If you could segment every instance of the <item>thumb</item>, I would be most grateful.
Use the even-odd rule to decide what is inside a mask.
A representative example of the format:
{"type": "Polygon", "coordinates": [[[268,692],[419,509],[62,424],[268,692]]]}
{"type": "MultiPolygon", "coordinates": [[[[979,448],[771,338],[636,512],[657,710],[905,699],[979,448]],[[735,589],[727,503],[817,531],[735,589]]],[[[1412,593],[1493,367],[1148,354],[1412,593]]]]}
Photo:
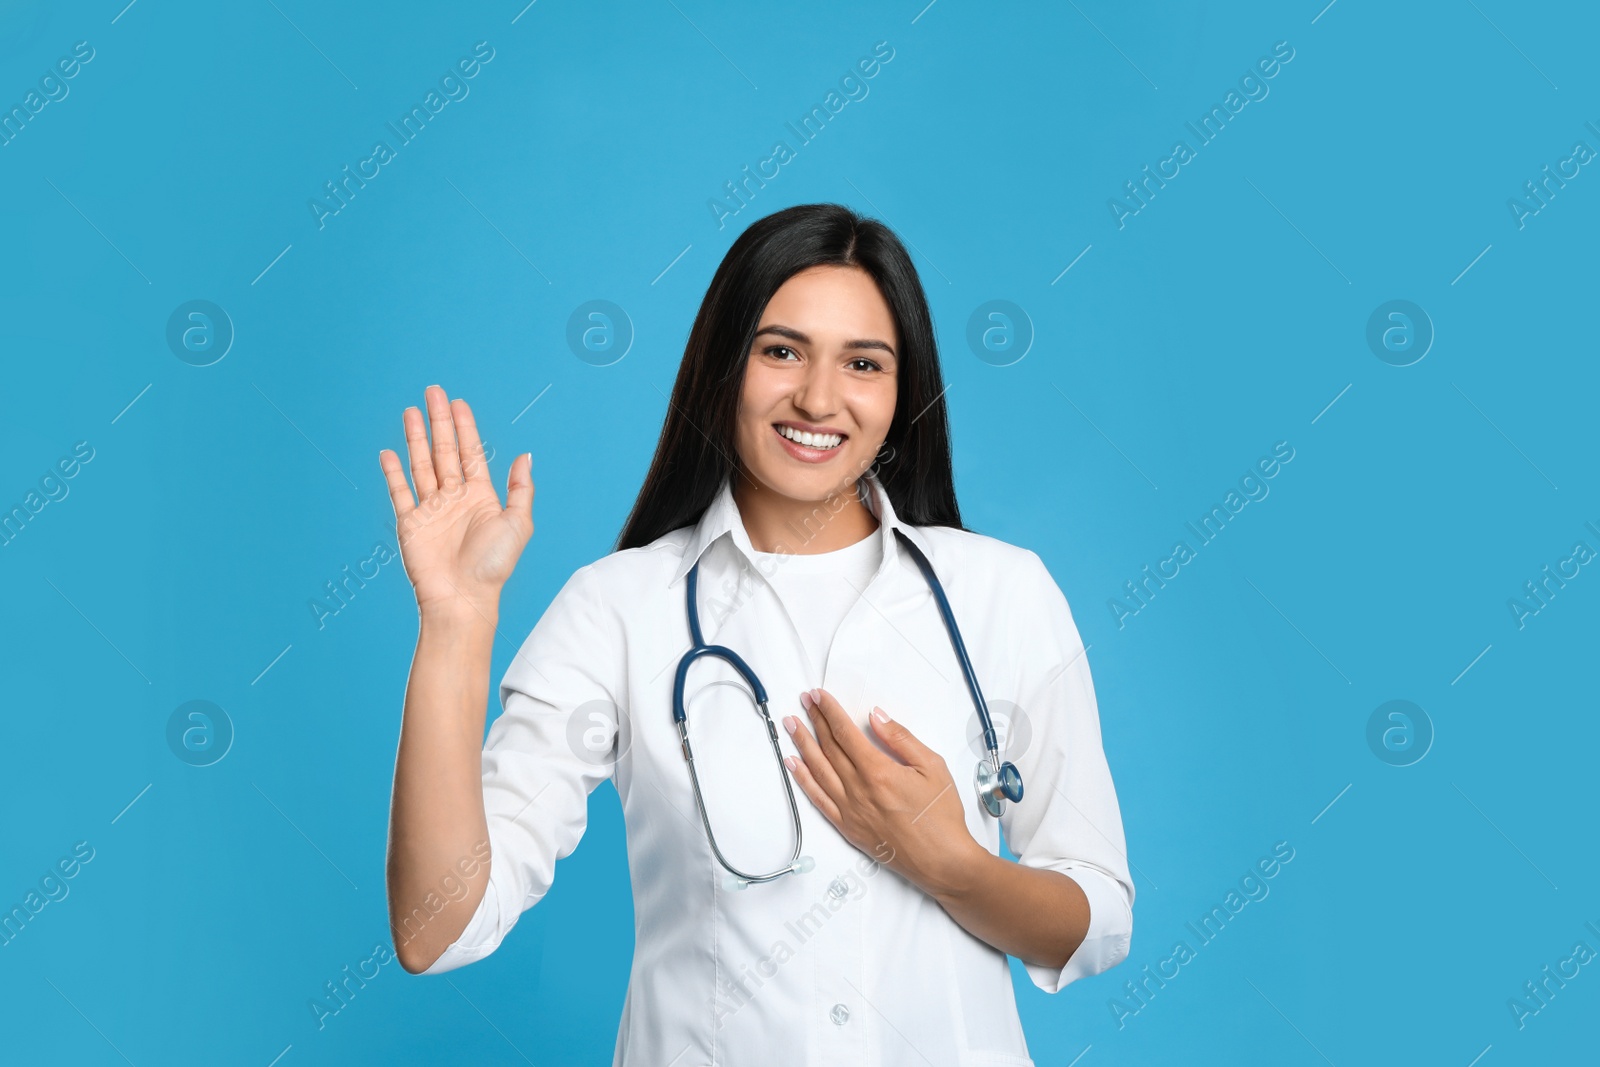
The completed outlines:
{"type": "Polygon", "coordinates": [[[875,706],[869,717],[875,733],[898,758],[908,765],[922,767],[937,764],[940,759],[937,753],[917,739],[907,727],[891,718],[879,707],[875,706]]]}
{"type": "Polygon", "coordinates": [[[514,460],[508,473],[506,512],[519,515],[531,532],[532,527],[532,505],[534,494],[534,487],[531,477],[531,453],[523,453],[514,460]]]}

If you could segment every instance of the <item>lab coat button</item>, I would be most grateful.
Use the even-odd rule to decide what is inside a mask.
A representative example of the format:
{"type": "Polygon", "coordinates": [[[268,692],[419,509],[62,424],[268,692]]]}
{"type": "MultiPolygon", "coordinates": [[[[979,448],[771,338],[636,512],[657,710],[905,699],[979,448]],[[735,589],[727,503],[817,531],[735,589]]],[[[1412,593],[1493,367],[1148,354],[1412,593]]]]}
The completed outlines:
{"type": "Polygon", "coordinates": [[[830,1014],[832,1021],[841,1026],[847,1022],[849,1017],[849,1010],[847,1006],[842,1003],[837,1003],[832,1008],[830,1014]]]}
{"type": "Polygon", "coordinates": [[[835,878],[829,886],[829,892],[835,899],[844,897],[848,891],[848,886],[840,878],[835,878]]]}

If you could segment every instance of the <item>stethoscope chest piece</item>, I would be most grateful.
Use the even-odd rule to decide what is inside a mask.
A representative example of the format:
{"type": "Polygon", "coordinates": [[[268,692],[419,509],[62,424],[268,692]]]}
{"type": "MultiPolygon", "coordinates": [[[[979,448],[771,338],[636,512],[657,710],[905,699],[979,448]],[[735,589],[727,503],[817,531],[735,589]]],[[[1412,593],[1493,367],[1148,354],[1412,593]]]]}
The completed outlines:
{"type": "Polygon", "coordinates": [[[1004,814],[1006,801],[1020,801],[1023,794],[1023,786],[1020,774],[1015,765],[1008,761],[999,764],[998,772],[990,759],[983,759],[976,766],[975,781],[979,797],[988,813],[997,818],[1004,814]]]}

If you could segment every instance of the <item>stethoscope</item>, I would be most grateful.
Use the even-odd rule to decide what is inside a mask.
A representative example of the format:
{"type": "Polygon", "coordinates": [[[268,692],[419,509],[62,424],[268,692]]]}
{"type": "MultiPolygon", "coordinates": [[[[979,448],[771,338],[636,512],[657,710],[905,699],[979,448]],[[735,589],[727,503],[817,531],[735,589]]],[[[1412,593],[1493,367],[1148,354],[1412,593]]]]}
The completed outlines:
{"type": "MultiPolygon", "coordinates": [[[[697,561],[687,575],[686,602],[693,647],[679,661],[675,676],[673,715],[689,770],[697,807],[714,856],[731,875],[725,884],[729,889],[743,889],[752,883],[770,881],[790,872],[803,873],[815,867],[811,856],[801,856],[801,821],[793,789],[784,765],[777,730],[769,712],[767,694],[757,675],[739,655],[725,646],[705,644],[697,617],[697,561]],[[785,789],[794,831],[794,849],[788,862],[770,873],[752,875],[731,865],[716,843],[698,780],[688,734],[684,692],[689,666],[702,657],[720,658],[732,666],[749,685],[764,723],[785,789]]],[[[1004,813],[1006,801],[1019,802],[1024,792],[1021,776],[1014,764],[1000,759],[996,732],[944,590],[923,552],[898,528],[894,532],[923,575],[933,593],[981,723],[987,756],[978,762],[974,777],[977,794],[985,809],[997,819],[1004,813]]]]}

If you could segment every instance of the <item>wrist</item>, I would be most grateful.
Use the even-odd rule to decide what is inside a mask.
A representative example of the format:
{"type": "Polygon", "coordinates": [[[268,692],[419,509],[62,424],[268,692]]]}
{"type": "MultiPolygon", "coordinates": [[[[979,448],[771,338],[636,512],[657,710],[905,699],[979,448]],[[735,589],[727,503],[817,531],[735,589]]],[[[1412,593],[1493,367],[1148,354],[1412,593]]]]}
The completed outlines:
{"type": "Polygon", "coordinates": [[[425,629],[447,631],[487,629],[492,632],[498,623],[498,599],[475,600],[465,597],[455,597],[434,601],[420,602],[418,608],[420,625],[425,629]]]}
{"type": "Polygon", "coordinates": [[[999,859],[969,836],[963,845],[947,855],[937,869],[930,873],[924,890],[943,906],[954,903],[968,896],[989,874],[989,867],[999,859]]]}

